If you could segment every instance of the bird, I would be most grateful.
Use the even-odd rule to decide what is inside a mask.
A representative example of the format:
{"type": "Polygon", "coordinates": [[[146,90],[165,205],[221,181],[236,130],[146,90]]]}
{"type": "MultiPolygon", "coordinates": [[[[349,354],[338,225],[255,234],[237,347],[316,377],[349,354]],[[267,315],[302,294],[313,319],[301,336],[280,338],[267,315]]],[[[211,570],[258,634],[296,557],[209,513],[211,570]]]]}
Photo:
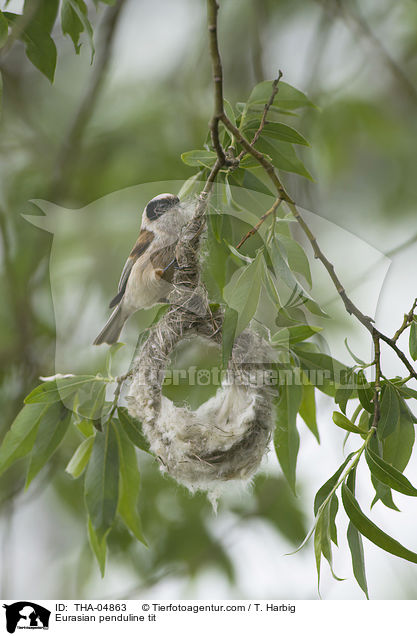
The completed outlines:
{"type": "Polygon", "coordinates": [[[177,266],[175,256],[175,249],[182,229],[190,217],[190,209],[185,205],[180,203],[180,198],[167,192],[155,197],[148,202],[143,212],[139,236],[128,257],[121,274],[117,293],[108,306],[114,309],[109,319],[93,343],[95,345],[106,343],[110,345],[117,342],[124,324],[131,315],[140,309],[149,308],[157,303],[165,300],[171,290],[174,271],[177,266]]]}

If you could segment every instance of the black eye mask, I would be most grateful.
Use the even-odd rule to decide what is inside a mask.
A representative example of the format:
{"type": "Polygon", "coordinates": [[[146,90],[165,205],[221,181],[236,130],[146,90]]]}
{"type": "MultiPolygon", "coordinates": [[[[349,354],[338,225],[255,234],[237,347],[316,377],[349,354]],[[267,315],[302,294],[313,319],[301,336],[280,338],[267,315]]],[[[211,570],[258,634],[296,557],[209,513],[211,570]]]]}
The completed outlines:
{"type": "Polygon", "coordinates": [[[161,216],[171,208],[179,203],[178,197],[165,198],[167,199],[153,200],[149,202],[146,207],[146,214],[147,218],[151,221],[155,220],[161,216]]]}

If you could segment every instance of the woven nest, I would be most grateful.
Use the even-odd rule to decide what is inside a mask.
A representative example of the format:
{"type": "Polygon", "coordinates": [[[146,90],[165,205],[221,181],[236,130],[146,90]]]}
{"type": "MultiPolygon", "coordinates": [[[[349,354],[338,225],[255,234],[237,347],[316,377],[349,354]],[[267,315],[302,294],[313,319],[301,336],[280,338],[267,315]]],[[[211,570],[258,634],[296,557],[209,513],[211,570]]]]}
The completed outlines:
{"type": "Polygon", "coordinates": [[[162,394],[163,379],[172,353],[182,341],[197,337],[221,347],[222,311],[211,313],[205,290],[199,282],[198,271],[198,243],[201,230],[201,219],[195,218],[187,227],[177,247],[177,259],[181,267],[177,275],[170,298],[171,308],[151,332],[135,360],[128,400],[129,413],[140,420],[153,452],[161,462],[161,468],[192,491],[201,490],[215,492],[219,483],[231,480],[247,480],[255,473],[267,449],[273,425],[273,391],[268,382],[259,382],[259,370],[264,378],[272,359],[270,346],[251,329],[247,329],[235,340],[225,379],[216,394],[194,411],[187,406],[177,406],[162,394]]]}

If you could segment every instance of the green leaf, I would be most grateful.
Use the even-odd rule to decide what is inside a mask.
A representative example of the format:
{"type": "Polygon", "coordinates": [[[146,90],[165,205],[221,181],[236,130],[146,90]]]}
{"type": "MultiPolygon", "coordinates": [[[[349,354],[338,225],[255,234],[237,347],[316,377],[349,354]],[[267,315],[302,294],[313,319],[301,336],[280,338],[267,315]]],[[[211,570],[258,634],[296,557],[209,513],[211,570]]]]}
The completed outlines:
{"type": "MultiPolygon", "coordinates": [[[[376,493],[370,505],[371,510],[375,504],[379,501],[391,510],[399,511],[399,509],[394,502],[391,489],[385,484],[380,481],[371,472],[371,481],[376,493]]],[[[383,443],[379,441],[376,435],[373,435],[368,441],[368,447],[376,454],[380,457],[382,457],[383,447],[383,443]]]]}
{"type": "Polygon", "coordinates": [[[230,221],[227,215],[212,213],[207,218],[208,231],[207,234],[207,244],[209,252],[209,265],[203,269],[203,273],[206,284],[209,277],[209,285],[212,289],[211,294],[211,298],[219,300],[223,300],[223,290],[225,286],[228,270],[228,262],[230,258],[230,252],[224,240],[224,236],[228,234],[227,232],[230,221]]]}
{"type": "Polygon", "coordinates": [[[322,327],[306,325],[297,325],[288,327],[288,337],[290,344],[292,344],[303,341],[309,338],[319,332],[322,331],[322,327]]]}
{"type": "Polygon", "coordinates": [[[226,369],[232,352],[238,321],[238,312],[232,308],[226,307],[224,314],[222,329],[222,367],[226,369]]]}
{"type": "Polygon", "coordinates": [[[286,82],[280,82],[279,90],[274,102],[274,104],[281,108],[289,110],[295,110],[304,107],[315,107],[313,103],[308,99],[306,95],[286,82]]]}
{"type": "Polygon", "coordinates": [[[383,389],[380,410],[380,417],[377,428],[377,435],[379,440],[385,439],[389,435],[394,432],[398,424],[400,413],[400,408],[396,390],[391,383],[386,383],[383,389]]]}
{"type": "Polygon", "coordinates": [[[79,42],[80,35],[84,31],[84,27],[74,10],[71,4],[70,0],[63,0],[61,11],[61,26],[63,34],[71,36],[76,54],[79,54],[81,46],[79,42]]]}
{"type": "Polygon", "coordinates": [[[81,476],[85,469],[89,461],[91,454],[95,438],[93,434],[92,436],[87,438],[83,440],[74,453],[72,457],[65,468],[66,472],[76,479],[81,476]]]}
{"type": "Polygon", "coordinates": [[[40,420],[34,445],[31,452],[29,465],[27,473],[25,488],[28,487],[33,479],[45,465],[55,452],[61,443],[68,429],[71,419],[72,413],[60,403],[53,403],[47,410],[40,420]]]}
{"type": "Polygon", "coordinates": [[[232,106],[228,100],[224,99],[223,101],[224,105],[224,110],[226,115],[235,127],[236,125],[236,119],[234,111],[232,106]]]}
{"type": "Polygon", "coordinates": [[[45,382],[34,389],[32,391],[24,400],[25,404],[40,403],[52,403],[61,401],[61,397],[59,393],[57,382],[55,381],[45,382]]]}
{"type": "Polygon", "coordinates": [[[192,166],[203,166],[211,168],[214,164],[216,160],[217,156],[215,152],[204,150],[194,150],[183,153],[181,156],[182,161],[187,165],[192,166]]]}
{"type": "Polygon", "coordinates": [[[242,266],[242,261],[248,264],[252,263],[254,259],[240,253],[234,246],[230,244],[224,239],[225,242],[228,248],[231,252],[233,255],[237,257],[237,262],[238,266],[242,266]]]}
{"type": "Polygon", "coordinates": [[[363,435],[365,430],[359,428],[355,425],[345,416],[339,412],[335,411],[332,417],[334,423],[339,427],[343,429],[352,433],[355,433],[363,435]]]}
{"type": "Polygon", "coordinates": [[[375,496],[372,501],[371,506],[371,510],[375,504],[380,501],[387,507],[392,510],[399,511],[399,509],[393,500],[392,493],[391,489],[387,486],[379,481],[374,475],[371,475],[371,480],[375,490],[375,496]]]}
{"type": "MultiPolygon", "coordinates": [[[[322,317],[328,317],[328,315],[322,311],[318,305],[301,286],[290,269],[283,255],[278,242],[274,239],[270,244],[268,253],[272,263],[275,275],[277,280],[285,284],[292,292],[290,299],[286,304],[285,309],[287,311],[292,308],[301,306],[307,309],[311,312],[322,317]]],[[[271,286],[276,287],[267,267],[265,273],[271,286]]]]}
{"type": "Polygon", "coordinates": [[[8,38],[8,22],[7,20],[1,11],[0,12],[0,48],[2,48],[6,42],[8,38]]]}
{"type": "Polygon", "coordinates": [[[117,509],[119,496],[119,460],[117,439],[113,428],[108,421],[102,432],[97,432],[95,437],[94,444],[85,479],[85,499],[88,512],[97,537],[100,542],[113,525],[117,509]]]}
{"type": "Polygon", "coordinates": [[[64,0],[63,11],[65,6],[65,14],[62,14],[62,21],[65,17],[65,26],[66,30],[64,32],[64,24],[62,25],[63,33],[66,34],[68,33],[73,41],[76,52],[78,54],[80,47],[78,43],[81,32],[85,31],[87,35],[91,50],[91,61],[93,60],[95,51],[93,36],[93,30],[90,22],[88,18],[88,10],[84,0],[64,0]]]}
{"type": "Polygon", "coordinates": [[[284,474],[295,495],[296,470],[296,466],[299,447],[299,435],[296,424],[296,418],[302,399],[302,386],[290,385],[285,384],[281,389],[281,395],[277,407],[277,416],[276,427],[274,437],[274,445],[278,459],[284,474]]]}
{"type": "MultiPolygon", "coordinates": [[[[355,578],[361,588],[364,592],[367,598],[369,598],[366,577],[363,546],[362,538],[358,531],[351,521],[349,521],[347,532],[348,543],[352,559],[352,567],[355,578]]],[[[349,473],[346,481],[347,487],[353,495],[355,494],[356,472],[356,466],[349,473]]]]}
{"type": "Polygon", "coordinates": [[[88,385],[88,391],[84,391],[81,399],[81,403],[77,406],[76,410],[77,414],[84,418],[91,420],[100,420],[111,405],[105,403],[106,389],[105,383],[96,382],[88,385]]]}
{"type": "Polygon", "coordinates": [[[371,472],[378,480],[395,490],[409,496],[417,496],[417,491],[405,476],[399,471],[397,469],[386,462],[369,448],[365,448],[365,457],[371,472]]]}
{"type": "MultiPolygon", "coordinates": [[[[281,303],[276,285],[275,277],[272,276],[265,263],[264,272],[263,271],[264,276],[264,280],[265,288],[269,297],[275,306],[280,310],[281,308],[281,303]]],[[[286,332],[287,342],[288,347],[288,332],[286,332]]]]}
{"type": "Polygon", "coordinates": [[[240,334],[247,326],[255,314],[258,304],[260,294],[262,279],[262,275],[264,264],[262,253],[260,251],[252,263],[238,270],[235,277],[224,289],[224,298],[227,304],[238,312],[238,321],[236,329],[236,336],[240,334]]]}
{"type": "Polygon", "coordinates": [[[335,522],[339,507],[339,502],[336,493],[333,493],[329,503],[329,523],[330,537],[333,542],[336,546],[338,545],[336,524],[335,522]]]}
{"type": "Polygon", "coordinates": [[[296,289],[296,290],[300,289],[300,285],[288,266],[288,265],[282,254],[281,248],[276,240],[274,239],[271,244],[269,250],[269,255],[277,278],[285,283],[290,290],[296,289]]]}
{"type": "Polygon", "coordinates": [[[200,171],[188,178],[183,184],[178,194],[179,199],[182,200],[187,197],[191,196],[200,192],[202,187],[202,179],[203,171],[200,171]]]}
{"type": "Polygon", "coordinates": [[[341,411],[346,415],[346,409],[348,401],[351,396],[353,392],[352,381],[351,376],[352,374],[348,371],[341,386],[335,391],[334,399],[336,404],[340,407],[341,411]]]}
{"type": "Polygon", "coordinates": [[[298,157],[292,145],[269,137],[261,137],[256,144],[259,151],[269,156],[276,168],[284,171],[298,174],[305,177],[310,180],[313,180],[311,175],[307,170],[302,162],[298,157]]]}
{"type": "Polygon", "coordinates": [[[348,351],[354,360],[356,362],[360,365],[364,367],[366,363],[353,353],[354,352],[350,349],[347,338],[345,338],[344,341],[346,347],[348,351]]]}
{"type": "Polygon", "coordinates": [[[142,528],[137,506],[140,486],[140,477],[135,449],[126,433],[117,421],[112,422],[117,439],[119,451],[120,473],[120,496],[119,500],[118,511],[125,524],[137,539],[145,545],[147,545],[142,533],[142,528]]]}
{"type": "Polygon", "coordinates": [[[320,517],[317,522],[315,529],[314,536],[314,549],[316,566],[317,574],[317,585],[319,596],[320,594],[320,581],[321,571],[322,541],[322,517],[320,517]]]}
{"type": "Polygon", "coordinates": [[[35,442],[36,436],[40,421],[46,415],[50,405],[40,404],[25,405],[18,414],[4,438],[0,450],[0,475],[12,464],[17,460],[27,455],[32,449],[35,442]]]}
{"type": "Polygon", "coordinates": [[[337,470],[321,487],[317,492],[315,497],[314,504],[314,515],[317,516],[319,510],[322,505],[328,497],[337,484],[338,481],[349,462],[353,457],[355,453],[350,453],[345,460],[337,470]]]}
{"type": "Polygon", "coordinates": [[[373,396],[373,392],[365,376],[364,371],[360,370],[357,375],[357,388],[359,400],[364,409],[370,413],[374,413],[373,396]]]}
{"type": "Polygon", "coordinates": [[[409,349],[410,355],[415,362],[417,359],[417,324],[415,320],[413,320],[410,326],[409,341],[409,349]]]}
{"type": "Polygon", "coordinates": [[[334,396],[336,388],[339,388],[339,383],[347,377],[349,370],[341,363],[337,360],[325,354],[319,353],[302,348],[303,345],[298,345],[293,346],[293,350],[297,357],[297,361],[302,369],[306,374],[310,382],[320,390],[329,395],[334,396]]]}
{"type": "Polygon", "coordinates": [[[270,188],[266,185],[255,175],[253,173],[250,169],[246,169],[248,170],[244,170],[244,174],[242,182],[242,187],[253,191],[258,192],[263,194],[272,195],[270,188]]]}
{"type": "Polygon", "coordinates": [[[106,371],[108,376],[111,376],[112,369],[112,365],[113,361],[119,350],[125,346],[125,344],[120,342],[113,344],[109,347],[106,357],[106,371]]]}
{"type": "Polygon", "coordinates": [[[32,63],[36,67],[48,78],[51,83],[53,82],[55,73],[57,54],[56,46],[49,34],[42,30],[37,24],[33,22],[24,33],[24,39],[26,46],[26,53],[28,58],[32,63]]]}
{"type": "Polygon", "coordinates": [[[408,464],[412,451],[415,439],[415,431],[413,421],[407,412],[403,410],[402,405],[400,405],[400,417],[399,422],[395,430],[383,440],[383,445],[382,456],[384,460],[402,472],[408,464]]]}
{"type": "Polygon", "coordinates": [[[317,520],[315,528],[314,541],[314,546],[318,579],[318,588],[320,584],[321,553],[325,557],[329,564],[333,577],[338,580],[342,580],[334,573],[333,568],[330,529],[330,506],[326,506],[317,520]]]}
{"type": "Polygon", "coordinates": [[[358,531],[351,521],[349,522],[347,532],[347,538],[352,560],[352,567],[355,578],[361,588],[365,594],[366,597],[369,601],[369,596],[365,568],[364,554],[362,538],[358,531]]]}
{"type": "MultiPolygon", "coordinates": [[[[59,0],[41,0],[38,5],[32,19],[34,19],[42,24],[43,28],[50,34],[56,21],[59,4],[59,0]]],[[[24,15],[27,11],[33,11],[33,6],[37,4],[31,0],[25,0],[24,5],[24,15]]]]}
{"type": "Polygon", "coordinates": [[[312,285],[312,278],[308,259],[303,249],[299,243],[292,238],[280,234],[278,239],[278,244],[283,245],[287,258],[288,265],[292,271],[300,274],[305,278],[310,288],[312,285]]]}
{"type": "MultiPolygon", "coordinates": [[[[413,389],[412,389],[404,384],[400,385],[396,385],[396,389],[400,395],[407,399],[413,398],[417,398],[417,391],[413,389]]],[[[392,382],[394,383],[394,379],[392,382]]]]}
{"type": "Polygon", "coordinates": [[[97,535],[92,524],[90,517],[88,517],[88,535],[90,546],[96,558],[100,568],[101,576],[104,577],[105,571],[106,560],[107,544],[106,539],[107,533],[100,541],[97,535]]]}
{"type": "Polygon", "coordinates": [[[94,426],[91,420],[86,419],[82,419],[78,422],[74,422],[77,428],[85,438],[90,437],[94,435],[95,431],[94,426]]]}
{"type": "Polygon", "coordinates": [[[303,384],[303,390],[302,399],[299,410],[300,415],[309,429],[317,439],[318,443],[320,443],[320,437],[317,424],[316,414],[315,391],[314,386],[307,384],[303,384]]]}
{"type": "Polygon", "coordinates": [[[93,375],[77,376],[71,376],[67,377],[62,377],[47,381],[35,388],[24,400],[25,404],[40,403],[51,403],[65,400],[69,396],[76,393],[76,391],[80,389],[83,384],[94,382],[98,380],[102,382],[104,380],[93,375]]]}
{"type": "Polygon", "coordinates": [[[130,415],[126,407],[118,407],[117,411],[120,423],[123,429],[133,444],[140,449],[146,452],[150,453],[150,446],[142,431],[140,422],[131,416],[130,415]]]}
{"type": "MultiPolygon", "coordinates": [[[[275,97],[273,104],[281,108],[289,110],[295,110],[302,107],[314,107],[314,105],[303,93],[287,83],[280,80],[278,93],[275,97]]],[[[272,95],[272,81],[263,81],[255,86],[250,95],[248,100],[248,104],[259,103],[267,103],[272,95]]]]}
{"type": "MultiPolygon", "coordinates": [[[[308,142],[298,131],[291,127],[282,123],[274,122],[266,122],[262,131],[262,135],[283,141],[283,142],[299,144],[309,146],[308,142]]],[[[247,137],[253,136],[259,128],[260,119],[256,118],[249,120],[245,120],[242,130],[247,137]]]]}
{"type": "Polygon", "coordinates": [[[417,564],[417,554],[407,549],[398,542],[375,525],[369,518],[365,516],[351,491],[344,482],[342,485],[342,501],[346,512],[350,520],[360,533],[376,545],[386,551],[394,555],[417,564]]]}

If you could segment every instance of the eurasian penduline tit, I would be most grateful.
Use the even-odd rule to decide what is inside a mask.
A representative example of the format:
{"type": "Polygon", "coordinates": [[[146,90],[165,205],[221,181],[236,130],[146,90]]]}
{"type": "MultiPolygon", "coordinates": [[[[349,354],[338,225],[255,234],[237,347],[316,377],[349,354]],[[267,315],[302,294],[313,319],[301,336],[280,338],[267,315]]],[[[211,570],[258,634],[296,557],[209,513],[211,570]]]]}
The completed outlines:
{"type": "Polygon", "coordinates": [[[190,212],[185,206],[181,205],[179,198],[173,194],[165,193],[154,197],[146,206],[142,216],[142,221],[139,236],[125,264],[120,279],[117,294],[110,303],[110,308],[115,308],[109,319],[93,344],[98,345],[103,343],[112,344],[118,341],[122,329],[127,319],[138,310],[150,307],[166,298],[170,290],[176,264],[175,251],[181,230],[190,218],[190,212]]]}

